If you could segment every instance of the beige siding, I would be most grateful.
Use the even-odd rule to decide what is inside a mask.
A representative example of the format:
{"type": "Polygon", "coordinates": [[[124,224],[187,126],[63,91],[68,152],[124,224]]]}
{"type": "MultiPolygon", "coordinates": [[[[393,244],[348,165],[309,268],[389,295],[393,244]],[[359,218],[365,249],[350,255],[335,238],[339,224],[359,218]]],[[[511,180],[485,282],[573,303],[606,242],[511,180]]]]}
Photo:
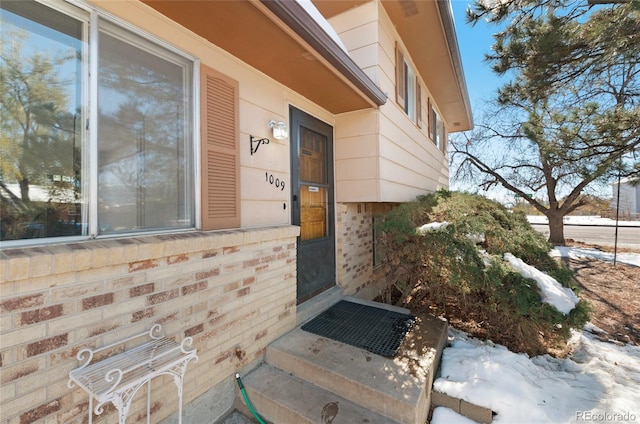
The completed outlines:
{"type": "Polygon", "coordinates": [[[342,181],[337,184],[336,196],[340,195],[340,193],[345,193],[344,197],[349,198],[351,202],[369,202],[373,199],[377,199],[380,198],[379,192],[380,188],[380,179],[376,178],[367,180],[363,179],[342,181]]]}
{"type": "Polygon", "coordinates": [[[375,157],[379,156],[379,146],[377,142],[378,137],[374,134],[368,134],[366,135],[344,138],[341,139],[341,143],[336,146],[336,154],[340,156],[343,160],[367,157],[375,157]]]}
{"type": "MultiPolygon", "coordinates": [[[[395,50],[396,42],[403,46],[394,27],[382,6],[375,0],[331,19],[331,23],[336,29],[356,62],[374,75],[382,90],[388,94],[389,98],[386,104],[372,114],[364,116],[355,112],[336,117],[336,161],[337,201],[342,202],[363,201],[386,202],[408,201],[418,196],[448,186],[448,162],[445,154],[439,151],[428,135],[428,101],[430,97],[428,88],[418,76],[421,89],[421,108],[417,112],[423,121],[421,127],[412,121],[395,101],[395,50]]],[[[405,59],[411,64],[411,59],[405,49],[405,59]]]]}
{"type": "Polygon", "coordinates": [[[378,169],[378,157],[370,157],[368,158],[359,158],[343,160],[336,164],[336,172],[342,176],[343,181],[366,179],[372,179],[377,178],[379,174],[378,169]]]}

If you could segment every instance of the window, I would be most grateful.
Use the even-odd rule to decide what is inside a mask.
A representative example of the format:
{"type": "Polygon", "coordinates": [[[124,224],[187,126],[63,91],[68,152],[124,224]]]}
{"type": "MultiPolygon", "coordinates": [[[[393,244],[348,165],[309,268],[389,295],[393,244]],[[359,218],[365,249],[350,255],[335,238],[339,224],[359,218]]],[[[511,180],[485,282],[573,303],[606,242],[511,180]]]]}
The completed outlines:
{"type": "Polygon", "coordinates": [[[446,133],[444,123],[438,116],[437,123],[437,137],[436,144],[440,150],[445,151],[446,149],[446,133]]]}
{"type": "Polygon", "coordinates": [[[382,242],[382,238],[384,234],[382,227],[384,220],[384,215],[373,215],[372,221],[373,245],[373,266],[374,268],[382,265],[384,257],[384,251],[382,242]]]}
{"type": "Polygon", "coordinates": [[[27,0],[1,3],[2,47],[3,54],[0,64],[2,75],[2,137],[0,146],[1,241],[52,237],[100,235],[195,227],[193,167],[193,64],[191,59],[113,23],[93,10],[83,10],[64,3],[50,2],[46,5],[27,0]],[[97,22],[97,28],[91,28],[88,22],[97,22]],[[90,63],[95,70],[89,74],[90,63]],[[98,37],[88,37],[90,31],[98,37]]]}
{"type": "Polygon", "coordinates": [[[446,139],[445,141],[446,133],[444,123],[437,112],[429,102],[429,108],[430,112],[429,119],[429,131],[430,137],[439,150],[445,151],[446,147],[446,139]]]}
{"type": "Polygon", "coordinates": [[[396,101],[403,109],[409,118],[417,124],[421,126],[421,88],[418,82],[416,74],[410,64],[406,61],[404,53],[400,47],[396,44],[396,101]]]}

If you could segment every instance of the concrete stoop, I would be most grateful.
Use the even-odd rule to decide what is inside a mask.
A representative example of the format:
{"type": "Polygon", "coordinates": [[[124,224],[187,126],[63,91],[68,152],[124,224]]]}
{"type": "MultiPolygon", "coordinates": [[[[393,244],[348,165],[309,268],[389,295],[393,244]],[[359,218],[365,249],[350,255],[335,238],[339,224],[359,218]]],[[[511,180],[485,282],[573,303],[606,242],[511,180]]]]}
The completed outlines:
{"type": "MultiPolygon", "coordinates": [[[[421,319],[407,336],[396,358],[392,359],[382,357],[361,349],[303,331],[298,327],[272,343],[267,349],[265,362],[243,378],[247,393],[255,408],[265,420],[275,424],[317,423],[321,424],[390,423],[422,424],[426,421],[431,402],[431,388],[440,357],[447,340],[447,323],[434,317],[421,319]]],[[[250,414],[241,396],[236,396],[236,408],[243,413],[250,414]]]]}

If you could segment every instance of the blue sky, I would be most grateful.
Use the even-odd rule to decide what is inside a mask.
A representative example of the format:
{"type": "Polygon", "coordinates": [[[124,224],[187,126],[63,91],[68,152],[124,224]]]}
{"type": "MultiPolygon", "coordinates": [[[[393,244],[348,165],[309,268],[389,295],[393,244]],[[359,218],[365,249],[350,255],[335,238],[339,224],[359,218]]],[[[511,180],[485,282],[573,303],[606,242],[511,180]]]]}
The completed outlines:
{"type": "MultiPolygon", "coordinates": [[[[492,99],[497,88],[504,83],[505,79],[499,77],[491,71],[489,63],[484,60],[485,54],[489,52],[494,41],[492,34],[497,31],[496,27],[487,25],[484,21],[480,21],[474,27],[466,23],[466,10],[473,0],[451,0],[455,22],[458,41],[471,107],[474,118],[477,122],[482,114],[484,101],[492,99]]],[[[512,195],[501,187],[493,187],[489,192],[479,191],[483,195],[502,202],[506,202],[513,199],[512,195]]],[[[451,190],[463,190],[473,192],[478,191],[478,187],[471,183],[451,180],[450,185],[451,190]]],[[[455,172],[452,168],[451,175],[455,172]]]]}
{"type": "Polygon", "coordinates": [[[482,21],[473,27],[465,22],[465,11],[472,1],[464,0],[451,0],[454,16],[460,52],[462,59],[464,71],[472,109],[475,117],[479,117],[483,99],[490,99],[498,86],[502,85],[501,79],[492,72],[488,62],[484,61],[485,54],[489,52],[493,41],[492,34],[498,30],[494,27],[490,27],[482,21]]]}
{"type": "MultiPolygon", "coordinates": [[[[483,108],[483,103],[495,97],[495,90],[509,80],[507,76],[501,78],[491,71],[489,63],[484,60],[485,54],[489,52],[494,41],[492,34],[498,31],[497,26],[490,26],[483,21],[478,22],[474,27],[466,23],[466,16],[465,12],[468,6],[472,4],[473,0],[451,0],[454,16],[459,47],[473,115],[476,122],[479,122],[483,108]]],[[[504,202],[513,200],[513,194],[500,187],[494,187],[489,192],[479,191],[486,196],[504,202]]],[[[478,188],[470,184],[451,181],[451,189],[458,190],[476,191],[478,188]]],[[[594,186],[589,188],[601,196],[611,196],[611,189],[608,185],[594,186]]],[[[450,170],[452,176],[454,170],[450,170]]]]}

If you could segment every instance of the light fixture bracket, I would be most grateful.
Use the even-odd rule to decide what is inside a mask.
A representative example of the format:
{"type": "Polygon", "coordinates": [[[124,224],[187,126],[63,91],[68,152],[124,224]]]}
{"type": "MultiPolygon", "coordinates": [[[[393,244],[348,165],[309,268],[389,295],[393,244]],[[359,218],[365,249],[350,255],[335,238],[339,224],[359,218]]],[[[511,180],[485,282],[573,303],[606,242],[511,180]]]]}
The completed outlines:
{"type": "Polygon", "coordinates": [[[261,144],[269,144],[270,140],[267,138],[259,138],[252,135],[250,135],[250,149],[251,155],[252,155],[257,152],[258,149],[261,144]],[[254,146],[255,143],[255,148],[254,146]]]}

